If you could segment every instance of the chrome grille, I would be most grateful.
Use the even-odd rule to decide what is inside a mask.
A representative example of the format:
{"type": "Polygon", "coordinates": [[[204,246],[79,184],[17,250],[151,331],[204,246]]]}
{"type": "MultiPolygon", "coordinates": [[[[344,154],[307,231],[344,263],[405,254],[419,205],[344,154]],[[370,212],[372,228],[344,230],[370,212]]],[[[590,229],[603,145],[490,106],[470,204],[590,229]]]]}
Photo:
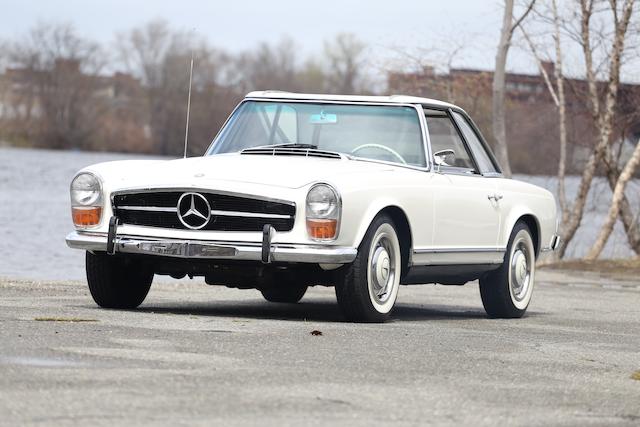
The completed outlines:
{"type": "Polygon", "coordinates": [[[178,202],[184,193],[196,193],[204,196],[211,208],[210,218],[207,224],[199,229],[215,231],[262,231],[265,224],[270,224],[278,231],[290,231],[293,227],[295,216],[295,203],[275,201],[232,195],[193,190],[187,191],[167,191],[133,192],[114,194],[112,198],[114,213],[119,219],[121,224],[177,229],[188,229],[178,217],[178,202]]]}

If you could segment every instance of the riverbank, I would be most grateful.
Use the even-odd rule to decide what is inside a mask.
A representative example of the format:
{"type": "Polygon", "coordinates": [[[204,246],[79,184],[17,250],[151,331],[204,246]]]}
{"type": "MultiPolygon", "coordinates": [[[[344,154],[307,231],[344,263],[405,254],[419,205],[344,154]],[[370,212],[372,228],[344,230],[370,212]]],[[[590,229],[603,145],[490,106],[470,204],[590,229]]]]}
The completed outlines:
{"type": "Polygon", "coordinates": [[[575,274],[580,273],[594,273],[602,277],[608,277],[614,279],[622,279],[626,278],[633,279],[640,281],[640,257],[623,259],[600,259],[592,261],[576,260],[567,260],[543,265],[540,269],[545,269],[575,274]]]}

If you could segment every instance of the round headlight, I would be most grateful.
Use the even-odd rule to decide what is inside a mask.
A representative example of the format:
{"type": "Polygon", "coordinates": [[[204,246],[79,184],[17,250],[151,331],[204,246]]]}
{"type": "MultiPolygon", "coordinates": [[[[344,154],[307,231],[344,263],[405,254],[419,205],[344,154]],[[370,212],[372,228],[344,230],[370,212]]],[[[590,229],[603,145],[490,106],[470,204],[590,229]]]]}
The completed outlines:
{"type": "Polygon", "coordinates": [[[337,219],[339,214],[339,201],[336,191],[328,185],[324,184],[318,184],[311,188],[307,196],[306,204],[307,210],[307,218],[337,219]]]}
{"type": "Polygon", "coordinates": [[[93,206],[101,204],[101,184],[97,177],[89,173],[81,173],[74,178],[71,184],[71,202],[72,206],[93,206]]]}

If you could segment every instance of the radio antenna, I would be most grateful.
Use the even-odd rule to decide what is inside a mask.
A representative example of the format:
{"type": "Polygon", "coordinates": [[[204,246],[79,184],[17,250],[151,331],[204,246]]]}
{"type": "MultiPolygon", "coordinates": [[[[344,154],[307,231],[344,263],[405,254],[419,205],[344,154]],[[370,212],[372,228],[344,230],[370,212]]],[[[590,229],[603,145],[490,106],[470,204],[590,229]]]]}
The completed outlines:
{"type": "Polygon", "coordinates": [[[192,49],[191,53],[190,68],[189,82],[188,99],[187,104],[186,123],[184,145],[184,158],[187,158],[188,138],[189,127],[190,115],[191,93],[192,89],[192,82],[194,62],[194,55],[192,49]]]}

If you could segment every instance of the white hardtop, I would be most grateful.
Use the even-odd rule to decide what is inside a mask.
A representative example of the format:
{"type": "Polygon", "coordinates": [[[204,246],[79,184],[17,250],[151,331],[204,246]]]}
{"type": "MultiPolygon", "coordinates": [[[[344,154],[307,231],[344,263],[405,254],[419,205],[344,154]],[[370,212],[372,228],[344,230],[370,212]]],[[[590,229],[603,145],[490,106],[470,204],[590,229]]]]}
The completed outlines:
{"type": "Polygon", "coordinates": [[[310,100],[346,102],[381,103],[414,104],[418,104],[430,106],[461,109],[452,104],[441,101],[428,98],[418,97],[403,95],[377,96],[348,95],[326,94],[312,94],[296,93],[273,90],[267,90],[265,91],[255,91],[247,94],[245,98],[255,98],[293,100],[310,100]]]}

